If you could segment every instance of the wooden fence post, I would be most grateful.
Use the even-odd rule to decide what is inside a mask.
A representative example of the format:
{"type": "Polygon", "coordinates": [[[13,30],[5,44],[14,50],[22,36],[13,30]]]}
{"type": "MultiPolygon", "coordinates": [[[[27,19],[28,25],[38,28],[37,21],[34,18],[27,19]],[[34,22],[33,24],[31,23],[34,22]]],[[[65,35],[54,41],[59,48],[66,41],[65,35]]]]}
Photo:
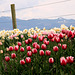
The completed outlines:
{"type": "Polygon", "coordinates": [[[16,29],[17,28],[16,17],[15,8],[15,4],[11,4],[11,11],[12,17],[13,29],[16,29]]]}

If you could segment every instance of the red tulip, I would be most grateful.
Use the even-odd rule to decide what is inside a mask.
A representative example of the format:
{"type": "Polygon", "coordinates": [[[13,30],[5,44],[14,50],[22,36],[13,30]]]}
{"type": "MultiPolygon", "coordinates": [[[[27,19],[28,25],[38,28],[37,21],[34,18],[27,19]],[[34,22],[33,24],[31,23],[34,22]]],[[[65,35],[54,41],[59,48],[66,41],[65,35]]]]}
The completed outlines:
{"type": "Polygon", "coordinates": [[[63,29],[62,32],[64,35],[66,32],[66,30],[63,29]]]}
{"type": "Polygon", "coordinates": [[[72,40],[74,37],[74,33],[71,37],[72,40]]]}
{"type": "Polygon", "coordinates": [[[26,59],[26,63],[31,63],[31,58],[30,57],[26,57],[25,61],[26,59]]]}
{"type": "Polygon", "coordinates": [[[12,53],[11,56],[12,59],[16,58],[16,54],[14,53],[12,53]]]}
{"type": "Polygon", "coordinates": [[[35,54],[37,53],[37,49],[35,47],[33,50],[32,48],[32,53],[35,54]]]}
{"type": "Polygon", "coordinates": [[[33,39],[36,39],[37,37],[37,35],[33,35],[33,39]]]}
{"type": "Polygon", "coordinates": [[[36,44],[35,47],[36,49],[40,49],[40,45],[38,44],[36,44]]]}
{"type": "Polygon", "coordinates": [[[49,58],[49,63],[54,63],[54,59],[53,58],[49,58]]]}
{"type": "Polygon", "coordinates": [[[15,51],[18,51],[19,47],[17,44],[14,48],[15,51]]]}
{"type": "Polygon", "coordinates": [[[73,63],[74,61],[74,57],[70,56],[68,56],[67,58],[66,56],[67,63],[73,63]]]}
{"type": "Polygon", "coordinates": [[[65,57],[61,57],[60,60],[60,64],[62,65],[66,65],[67,63],[67,59],[66,61],[65,57]]]}
{"type": "Polygon", "coordinates": [[[32,52],[30,51],[28,51],[27,54],[28,57],[31,57],[32,56],[32,52]]]}
{"type": "Polygon", "coordinates": [[[24,48],[22,46],[20,49],[21,52],[24,52],[24,48]]]}
{"type": "Polygon", "coordinates": [[[25,62],[23,58],[21,61],[20,59],[20,64],[23,65],[25,64],[25,62]]]}
{"type": "Polygon", "coordinates": [[[46,48],[47,48],[45,44],[42,44],[41,47],[44,51],[46,48]]]}
{"type": "Polygon", "coordinates": [[[11,46],[9,46],[9,51],[13,51],[13,47],[11,46]]]}
{"type": "Polygon", "coordinates": [[[32,47],[28,46],[26,47],[27,51],[30,51],[32,49],[30,48],[32,47]]]}
{"type": "Polygon", "coordinates": [[[44,44],[49,45],[49,41],[44,40],[44,44]]]}
{"type": "Polygon", "coordinates": [[[53,51],[57,52],[58,51],[58,47],[56,46],[54,46],[53,49],[53,51]]]}
{"type": "Polygon", "coordinates": [[[8,61],[6,62],[10,61],[10,57],[6,56],[5,59],[5,61],[8,61]]]}
{"type": "Polygon", "coordinates": [[[58,37],[56,37],[55,40],[58,44],[60,42],[60,38],[58,37]]]}
{"type": "Polygon", "coordinates": [[[48,38],[51,39],[53,38],[53,34],[48,34],[48,38]]]}
{"type": "Polygon", "coordinates": [[[61,44],[58,44],[58,47],[61,47],[61,44]]]}
{"type": "Polygon", "coordinates": [[[18,46],[21,46],[22,45],[21,42],[18,42],[18,46]]]}
{"type": "Polygon", "coordinates": [[[62,48],[64,51],[67,47],[67,45],[65,44],[64,45],[63,43],[62,48]]]}
{"type": "Polygon", "coordinates": [[[40,42],[42,42],[44,38],[43,36],[40,36],[39,39],[40,42]]]}
{"type": "Polygon", "coordinates": [[[51,52],[52,51],[46,50],[45,53],[47,56],[50,56],[51,52]]]}
{"type": "Polygon", "coordinates": [[[33,45],[34,49],[36,44],[37,46],[37,42],[34,42],[33,45]]]}
{"type": "Polygon", "coordinates": [[[72,31],[69,31],[68,35],[69,33],[69,36],[72,36],[73,32],[72,34],[72,31]]]}
{"type": "Polygon", "coordinates": [[[32,39],[30,37],[28,40],[29,43],[32,43],[32,39]]]}
{"type": "Polygon", "coordinates": [[[63,38],[63,34],[61,32],[59,36],[60,38],[61,40],[63,38]]]}
{"type": "Polygon", "coordinates": [[[39,51],[40,56],[43,56],[44,55],[44,51],[42,50],[39,51]]]}
{"type": "Polygon", "coordinates": [[[28,40],[25,40],[25,44],[29,44],[28,40]]]}
{"type": "Polygon", "coordinates": [[[52,42],[54,42],[54,38],[53,38],[49,40],[52,42]]]}

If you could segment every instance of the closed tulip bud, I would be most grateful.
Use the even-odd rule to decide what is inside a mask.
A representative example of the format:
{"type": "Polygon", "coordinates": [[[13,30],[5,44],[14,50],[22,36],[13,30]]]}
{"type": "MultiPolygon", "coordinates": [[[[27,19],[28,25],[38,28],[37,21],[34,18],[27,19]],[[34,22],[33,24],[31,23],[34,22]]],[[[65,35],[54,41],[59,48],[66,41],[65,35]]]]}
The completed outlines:
{"type": "Polygon", "coordinates": [[[33,35],[33,39],[36,39],[37,37],[37,35],[33,35]]]}
{"type": "Polygon", "coordinates": [[[12,59],[16,58],[16,54],[14,53],[12,53],[11,56],[12,59]]]}
{"type": "Polygon", "coordinates": [[[34,49],[36,44],[37,46],[37,42],[34,42],[33,45],[34,49]]]}
{"type": "Polygon", "coordinates": [[[32,49],[30,48],[32,47],[28,46],[26,47],[27,51],[30,51],[32,49]]]}
{"type": "Polygon", "coordinates": [[[44,51],[42,50],[39,51],[40,56],[43,56],[44,55],[44,51]]]}
{"type": "Polygon", "coordinates": [[[23,65],[25,64],[25,62],[23,58],[21,61],[20,59],[20,64],[23,65]]]}
{"type": "Polygon", "coordinates": [[[74,37],[74,33],[71,37],[72,40],[74,37]]]}
{"type": "Polygon", "coordinates": [[[9,46],[9,51],[13,51],[13,47],[11,46],[9,46]]]}
{"type": "Polygon", "coordinates": [[[51,55],[51,51],[47,50],[46,49],[45,53],[48,57],[49,56],[51,55]]]}
{"type": "Polygon", "coordinates": [[[26,63],[31,63],[31,58],[30,57],[26,57],[25,61],[26,59],[26,63]]]}
{"type": "Polygon", "coordinates": [[[28,40],[29,43],[32,43],[32,39],[30,37],[28,40]]]}
{"type": "Polygon", "coordinates": [[[58,37],[57,36],[55,40],[58,44],[60,42],[60,38],[58,37]]]}
{"type": "Polygon", "coordinates": [[[67,58],[66,56],[67,63],[73,63],[74,61],[74,57],[70,56],[68,56],[67,58]]]}
{"type": "Polygon", "coordinates": [[[63,44],[62,47],[63,50],[67,49],[67,45],[65,44],[63,44]]]}
{"type": "Polygon", "coordinates": [[[18,51],[19,47],[17,44],[14,48],[15,51],[18,51]]]}
{"type": "Polygon", "coordinates": [[[56,40],[53,38],[49,40],[52,42],[54,42],[56,40]]]}
{"type": "Polygon", "coordinates": [[[57,52],[58,51],[58,47],[56,46],[54,46],[53,49],[53,51],[57,52]]]}
{"type": "Polygon", "coordinates": [[[22,46],[20,49],[21,52],[24,52],[24,48],[22,46]]]}
{"type": "Polygon", "coordinates": [[[36,49],[40,49],[40,45],[38,44],[36,44],[35,47],[36,49]]]}
{"type": "Polygon", "coordinates": [[[54,63],[54,59],[53,58],[49,58],[49,63],[54,63]]]}
{"type": "Polygon", "coordinates": [[[61,57],[60,60],[60,64],[62,65],[66,65],[67,63],[67,59],[66,61],[65,57],[61,57]]]}
{"type": "Polygon", "coordinates": [[[59,36],[60,38],[61,40],[63,38],[63,34],[61,32],[59,36]]]}
{"type": "Polygon", "coordinates": [[[8,61],[6,62],[10,61],[10,57],[6,56],[5,59],[5,61],[8,61]]]}
{"type": "Polygon", "coordinates": [[[29,44],[28,40],[25,40],[25,44],[29,44]]]}
{"type": "Polygon", "coordinates": [[[18,46],[21,46],[22,45],[21,42],[18,42],[18,46]]]}
{"type": "Polygon", "coordinates": [[[43,36],[40,36],[39,39],[40,42],[42,42],[44,38],[43,36]]]}
{"type": "Polygon", "coordinates": [[[41,47],[44,51],[46,48],[47,48],[45,44],[42,44],[41,47]]]}
{"type": "Polygon", "coordinates": [[[32,56],[32,52],[30,51],[28,51],[27,54],[28,57],[31,57],[32,56]]]}
{"type": "Polygon", "coordinates": [[[48,38],[51,39],[53,38],[53,34],[48,34],[48,38]]]}
{"type": "Polygon", "coordinates": [[[35,47],[33,50],[32,48],[32,53],[35,54],[37,53],[37,49],[35,47]]]}
{"type": "Polygon", "coordinates": [[[61,44],[58,44],[58,47],[61,47],[61,44]]]}

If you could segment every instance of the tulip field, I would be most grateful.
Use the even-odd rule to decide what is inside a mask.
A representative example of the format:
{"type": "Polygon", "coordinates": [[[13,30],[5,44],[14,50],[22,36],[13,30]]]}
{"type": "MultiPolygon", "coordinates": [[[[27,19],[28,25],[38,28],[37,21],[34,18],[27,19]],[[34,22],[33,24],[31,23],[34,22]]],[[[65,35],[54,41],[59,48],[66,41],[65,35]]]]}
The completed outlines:
{"type": "Polygon", "coordinates": [[[67,28],[69,27],[65,27],[62,29],[57,28],[53,29],[47,30],[44,28],[43,30],[37,29],[39,28],[33,29],[33,28],[29,30],[29,31],[25,29],[24,31],[20,31],[17,29],[16,29],[12,31],[0,31],[0,36],[1,34],[0,39],[0,75],[75,75],[75,57],[74,59],[75,55],[75,31],[74,27],[71,26],[71,29],[67,28]]]}

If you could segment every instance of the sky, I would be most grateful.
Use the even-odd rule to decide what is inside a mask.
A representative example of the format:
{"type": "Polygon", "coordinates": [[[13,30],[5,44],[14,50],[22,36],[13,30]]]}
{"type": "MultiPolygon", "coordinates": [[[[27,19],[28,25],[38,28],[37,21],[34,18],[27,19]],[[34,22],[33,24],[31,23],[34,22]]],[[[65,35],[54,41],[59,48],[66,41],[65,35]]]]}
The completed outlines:
{"type": "MultiPolygon", "coordinates": [[[[69,1],[60,3],[54,4],[43,6],[31,8],[17,11],[16,9],[16,18],[25,20],[32,19],[40,19],[38,18],[45,19],[54,19],[59,17],[51,17],[54,16],[58,16],[68,19],[75,19],[75,15],[67,16],[62,17],[64,16],[60,16],[60,15],[75,14],[75,0],[71,0],[69,1]]],[[[11,4],[15,4],[15,9],[23,8],[30,7],[38,5],[46,4],[60,1],[66,1],[64,0],[0,0],[0,11],[1,13],[0,12],[0,17],[5,16],[7,16],[11,17],[11,8],[10,6],[11,4]],[[1,12],[2,11],[7,11],[5,10],[10,10],[9,12],[4,12],[6,13],[1,12]]]]}

